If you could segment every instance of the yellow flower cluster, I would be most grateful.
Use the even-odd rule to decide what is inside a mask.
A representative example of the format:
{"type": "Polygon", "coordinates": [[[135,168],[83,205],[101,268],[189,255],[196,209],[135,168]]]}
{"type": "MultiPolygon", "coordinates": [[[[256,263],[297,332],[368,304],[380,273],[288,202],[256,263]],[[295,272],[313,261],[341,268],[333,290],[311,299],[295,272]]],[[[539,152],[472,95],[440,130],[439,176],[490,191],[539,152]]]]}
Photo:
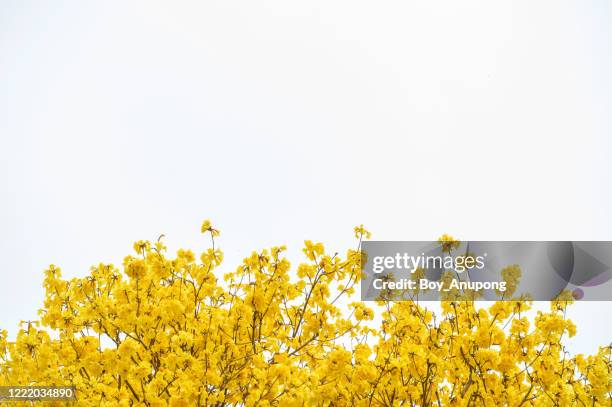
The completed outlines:
{"type": "MultiPolygon", "coordinates": [[[[24,323],[13,342],[6,331],[0,331],[0,385],[76,386],[79,406],[419,406],[567,406],[571,405],[610,406],[612,387],[612,348],[603,346],[596,355],[570,357],[561,340],[576,333],[574,325],[564,317],[568,301],[554,301],[550,312],[538,314],[532,322],[524,315],[531,305],[528,301],[500,301],[485,309],[470,301],[443,301],[440,316],[412,301],[377,303],[382,319],[362,302],[349,302],[361,277],[361,255],[359,247],[343,256],[328,254],[322,243],[304,242],[305,261],[293,272],[281,246],[250,254],[235,271],[221,275],[218,270],[224,255],[213,243],[220,232],[205,221],[201,232],[210,234],[213,246],[197,256],[190,250],[181,250],[169,257],[162,242],[135,242],[133,254],[126,257],[121,270],[110,264],[97,264],[86,277],[63,280],[60,269],[51,265],[44,274],[45,302],[38,321],[24,323]]],[[[359,241],[370,236],[362,225],[354,230],[359,241]]],[[[518,270],[509,267],[503,277],[515,282],[518,270]]],[[[441,241],[450,251],[457,242],[446,236],[441,241]]]]}

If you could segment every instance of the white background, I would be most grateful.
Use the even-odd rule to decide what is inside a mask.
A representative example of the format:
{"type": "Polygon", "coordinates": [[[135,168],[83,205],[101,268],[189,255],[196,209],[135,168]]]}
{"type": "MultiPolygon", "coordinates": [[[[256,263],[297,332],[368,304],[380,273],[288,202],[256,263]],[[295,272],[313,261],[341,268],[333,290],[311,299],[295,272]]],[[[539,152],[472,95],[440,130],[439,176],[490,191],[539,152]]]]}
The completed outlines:
{"type": "MultiPolygon", "coordinates": [[[[287,243],[294,263],[300,260],[299,248],[303,239],[321,240],[340,252],[353,245],[352,226],[363,222],[379,240],[429,240],[445,232],[466,240],[612,240],[611,204],[612,10],[609,1],[316,2],[261,1],[137,2],[49,2],[3,1],[0,6],[0,327],[15,334],[19,320],[34,319],[43,302],[42,271],[50,262],[61,266],[66,277],[85,276],[90,265],[105,261],[119,264],[135,239],[154,239],[163,232],[171,249],[182,246],[200,250],[208,243],[199,233],[200,221],[209,217],[222,231],[221,244],[227,255],[227,271],[252,250],[287,243]]],[[[591,352],[612,340],[611,303],[577,304],[571,313],[580,333],[570,344],[573,351],[591,352]]]]}

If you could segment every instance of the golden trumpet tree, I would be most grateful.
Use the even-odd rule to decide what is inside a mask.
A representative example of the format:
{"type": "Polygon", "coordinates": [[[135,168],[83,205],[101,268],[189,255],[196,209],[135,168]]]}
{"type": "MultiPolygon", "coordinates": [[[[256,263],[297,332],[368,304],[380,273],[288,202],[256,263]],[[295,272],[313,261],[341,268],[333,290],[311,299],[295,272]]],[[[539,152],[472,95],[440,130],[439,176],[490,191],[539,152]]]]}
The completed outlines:
{"type": "MultiPolygon", "coordinates": [[[[552,301],[550,311],[528,319],[529,301],[500,301],[486,308],[469,301],[442,301],[439,315],[413,301],[381,301],[373,306],[381,315],[374,320],[374,311],[354,298],[355,287],[361,279],[361,254],[359,246],[342,256],[326,253],[323,244],[305,241],[305,261],[293,271],[280,246],[252,254],[234,271],[222,275],[218,270],[224,256],[213,240],[220,233],[206,220],[201,230],[212,238],[212,245],[198,257],[190,250],[180,250],[170,258],[162,242],[136,241],[133,254],[125,257],[122,268],[103,263],[92,268],[88,277],[62,280],[60,269],[52,265],[44,272],[45,302],[38,321],[24,323],[14,341],[8,341],[6,331],[0,332],[0,385],[35,385],[76,386],[78,401],[68,402],[81,406],[362,406],[612,406],[611,347],[602,347],[595,356],[570,356],[563,347],[563,337],[574,335],[576,327],[564,317],[568,301],[552,301]]],[[[354,231],[359,243],[370,234],[358,226],[354,231]]],[[[46,404],[65,405],[60,401],[46,404]]]]}

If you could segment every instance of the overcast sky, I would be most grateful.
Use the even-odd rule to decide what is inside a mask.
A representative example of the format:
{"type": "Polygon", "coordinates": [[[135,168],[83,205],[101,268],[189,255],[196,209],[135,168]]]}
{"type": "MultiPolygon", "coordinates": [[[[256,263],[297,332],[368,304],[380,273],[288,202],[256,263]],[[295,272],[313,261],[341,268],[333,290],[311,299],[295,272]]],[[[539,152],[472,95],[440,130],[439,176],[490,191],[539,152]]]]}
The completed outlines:
{"type": "MultiPolygon", "coordinates": [[[[295,263],[303,239],[321,240],[339,251],[353,245],[352,226],[363,222],[379,240],[430,240],[445,232],[466,240],[612,240],[611,196],[612,110],[612,3],[605,1],[448,1],[366,1],[200,1],[196,2],[78,1],[4,1],[0,3],[0,252],[2,263],[0,286],[0,327],[14,333],[19,319],[33,319],[42,303],[42,271],[50,262],[61,266],[66,277],[84,276],[92,263],[121,261],[136,239],[153,239],[164,232],[170,248],[189,247],[199,251],[207,245],[198,232],[201,220],[209,217],[220,230],[229,270],[251,250],[286,243],[295,263]]],[[[611,303],[580,304],[571,311],[579,331],[571,349],[590,352],[612,340],[611,303]]]]}

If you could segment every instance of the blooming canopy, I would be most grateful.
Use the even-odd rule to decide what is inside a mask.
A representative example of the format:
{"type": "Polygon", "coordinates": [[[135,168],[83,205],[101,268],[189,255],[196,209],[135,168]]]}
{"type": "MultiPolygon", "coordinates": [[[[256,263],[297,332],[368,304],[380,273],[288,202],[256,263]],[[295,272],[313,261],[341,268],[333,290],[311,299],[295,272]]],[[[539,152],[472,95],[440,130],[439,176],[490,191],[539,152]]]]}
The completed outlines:
{"type": "MultiPolygon", "coordinates": [[[[355,228],[358,245],[341,256],[327,253],[322,243],[306,241],[303,250],[306,259],[293,270],[281,246],[251,253],[233,272],[219,273],[224,254],[214,244],[219,232],[206,220],[200,230],[210,235],[212,246],[198,256],[188,249],[169,256],[162,240],[135,242],[134,253],[125,257],[121,268],[99,263],[84,278],[63,279],[59,268],[51,265],[44,273],[45,302],[38,321],[25,322],[12,342],[5,331],[0,331],[0,385],[76,386],[78,406],[380,406],[565,406],[569,405],[610,406],[612,402],[611,346],[606,346],[593,356],[571,356],[564,348],[563,339],[576,333],[575,325],[564,316],[569,300],[551,302],[551,309],[528,319],[529,301],[501,301],[483,308],[468,300],[442,301],[439,316],[416,301],[381,301],[370,307],[352,298],[361,276],[361,240],[371,235],[361,226],[355,228]]],[[[445,235],[439,242],[451,251],[454,240],[445,235]]],[[[505,270],[508,279],[516,279],[517,270],[505,270]]],[[[65,402],[45,402],[63,406],[65,402]]]]}

